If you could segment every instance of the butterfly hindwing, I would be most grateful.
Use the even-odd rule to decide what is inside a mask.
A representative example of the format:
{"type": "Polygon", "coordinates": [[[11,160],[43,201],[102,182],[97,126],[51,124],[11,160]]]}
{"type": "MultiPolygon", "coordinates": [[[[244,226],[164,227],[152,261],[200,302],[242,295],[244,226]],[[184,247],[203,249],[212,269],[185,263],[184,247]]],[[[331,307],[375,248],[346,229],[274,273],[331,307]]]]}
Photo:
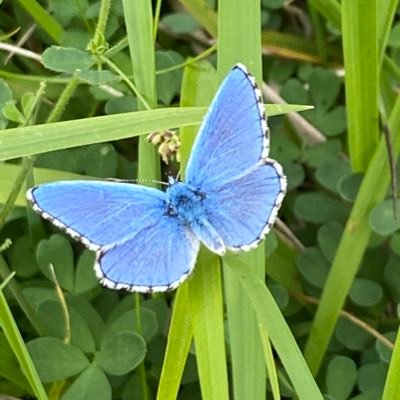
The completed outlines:
{"type": "Polygon", "coordinates": [[[174,218],[167,215],[165,206],[166,194],[158,190],[138,185],[110,182],[67,181],[44,184],[30,190],[28,196],[35,210],[75,239],[79,240],[89,248],[96,251],[96,272],[104,285],[114,288],[123,288],[140,292],[163,291],[174,288],[188,276],[193,269],[199,246],[199,242],[189,229],[181,224],[174,218]]]}
{"type": "Polygon", "coordinates": [[[282,203],[286,188],[286,181],[279,164],[272,160],[263,160],[253,170],[242,175],[234,181],[220,185],[216,185],[207,195],[204,201],[208,220],[218,233],[227,248],[232,251],[249,250],[258,244],[270,230],[275,221],[278,210],[282,203]]]}
{"type": "Polygon", "coordinates": [[[180,283],[188,277],[193,270],[199,248],[199,241],[190,230],[181,224],[174,218],[164,215],[159,220],[156,225],[149,226],[128,239],[112,246],[101,249],[97,252],[97,260],[95,266],[96,272],[103,284],[111,288],[124,289],[140,292],[150,292],[164,291],[176,288],[180,283]]]}

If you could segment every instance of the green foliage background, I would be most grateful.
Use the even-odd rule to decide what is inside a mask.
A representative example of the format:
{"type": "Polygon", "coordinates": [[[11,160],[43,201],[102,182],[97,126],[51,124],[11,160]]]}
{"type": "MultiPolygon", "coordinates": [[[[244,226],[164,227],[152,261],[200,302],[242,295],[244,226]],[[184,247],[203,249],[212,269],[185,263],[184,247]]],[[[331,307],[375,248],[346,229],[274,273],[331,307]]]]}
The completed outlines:
{"type": "Polygon", "coordinates": [[[169,1],[89,0],[3,0],[0,4],[0,314],[0,393],[22,398],[55,399],[249,399],[282,398],[351,400],[399,399],[400,347],[396,339],[399,324],[400,278],[400,244],[395,161],[400,150],[400,102],[397,88],[400,78],[400,32],[398,0],[317,0],[299,1],[269,0],[173,0],[169,1]],[[24,192],[37,183],[64,179],[115,178],[163,179],[181,168],[177,160],[160,163],[160,148],[146,140],[147,133],[178,129],[182,166],[187,159],[200,122],[220,82],[236,62],[243,62],[256,78],[265,95],[271,133],[271,156],[282,164],[290,185],[276,228],[254,252],[221,258],[201,250],[194,275],[174,293],[146,296],[113,291],[100,287],[93,271],[93,254],[51,227],[27,207],[24,192]]]}

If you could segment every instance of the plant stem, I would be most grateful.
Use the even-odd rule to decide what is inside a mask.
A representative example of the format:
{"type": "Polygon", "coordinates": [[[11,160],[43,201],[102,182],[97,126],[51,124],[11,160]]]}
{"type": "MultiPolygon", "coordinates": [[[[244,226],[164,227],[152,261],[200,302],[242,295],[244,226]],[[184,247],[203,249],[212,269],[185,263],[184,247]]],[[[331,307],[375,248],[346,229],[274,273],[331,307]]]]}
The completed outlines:
{"type": "Polygon", "coordinates": [[[0,291],[1,293],[4,289],[15,275],[16,274],[15,271],[11,273],[0,285],[0,291]]]}
{"type": "MultiPolygon", "coordinates": [[[[32,360],[26,347],[17,325],[14,319],[5,297],[1,291],[0,293],[0,325],[13,351],[19,362],[21,369],[25,376],[38,400],[48,400],[45,390],[41,382],[32,360]]],[[[4,260],[0,255],[0,266],[4,260]]],[[[9,284],[9,285],[13,283],[13,279],[9,284]]]]}
{"type": "Polygon", "coordinates": [[[182,68],[183,68],[204,58],[216,51],[217,47],[217,45],[215,44],[206,50],[195,57],[191,58],[184,62],[167,68],[156,71],[156,75],[160,75],[166,73],[182,68]]]}
{"type": "Polygon", "coordinates": [[[102,35],[104,38],[104,34],[106,27],[109,14],[111,5],[111,0],[101,0],[101,5],[100,12],[97,24],[93,39],[94,40],[102,35]]]}
{"type": "MultiPolygon", "coordinates": [[[[13,187],[9,195],[3,208],[0,213],[0,232],[5,224],[8,217],[12,210],[18,195],[27,176],[29,172],[33,165],[34,157],[27,157],[23,159],[22,168],[17,177],[13,187]]],[[[25,123],[21,126],[23,127],[31,124],[33,115],[36,110],[45,91],[46,85],[44,82],[41,82],[38,91],[37,89],[36,95],[33,106],[30,111],[30,114],[25,116],[25,123]]]]}
{"type": "Polygon", "coordinates": [[[46,123],[51,123],[59,121],[65,108],[76,89],[79,83],[78,76],[74,75],[67,84],[58,100],[49,116],[48,117],[46,123]]]}
{"type": "Polygon", "coordinates": [[[123,71],[119,69],[119,67],[106,57],[101,55],[100,59],[105,63],[110,66],[110,68],[114,70],[126,83],[135,95],[141,102],[144,105],[145,109],[150,110],[151,108],[144,98],[139,92],[135,86],[132,82],[123,71]]]}
{"type": "Polygon", "coordinates": [[[125,49],[129,45],[127,36],[125,36],[114,45],[108,49],[107,50],[104,54],[105,57],[110,58],[121,51],[125,49]]]}
{"type": "MultiPolygon", "coordinates": [[[[40,336],[44,334],[45,330],[38,320],[33,309],[26,299],[18,283],[14,278],[8,282],[7,288],[12,294],[15,299],[34,329],[40,336]]],[[[13,273],[8,266],[3,256],[0,254],[0,277],[5,280],[13,273]]]]}
{"type": "Polygon", "coordinates": [[[70,78],[66,77],[64,78],[60,77],[48,76],[35,76],[23,74],[19,74],[7,71],[1,70],[0,71],[0,77],[4,78],[8,80],[16,81],[37,82],[46,81],[47,83],[62,84],[69,82],[70,78]]]}
{"type": "MultiPolygon", "coordinates": [[[[137,331],[139,335],[142,335],[141,309],[141,299],[139,293],[135,293],[135,311],[136,317],[137,331]]],[[[138,371],[140,379],[142,383],[142,387],[143,393],[142,393],[144,400],[148,400],[149,398],[147,387],[147,383],[145,367],[143,361],[138,367],[138,371]]]]}
{"type": "Polygon", "coordinates": [[[154,43],[156,42],[158,26],[161,8],[162,0],[157,0],[155,8],[154,16],[153,21],[153,33],[154,43]]]}
{"type": "MultiPolygon", "coordinates": [[[[23,157],[22,167],[17,177],[9,196],[6,201],[5,205],[0,214],[0,230],[2,229],[8,217],[12,210],[18,195],[27,177],[31,172],[36,156],[23,157]]],[[[15,279],[8,284],[8,288],[31,323],[32,325],[39,335],[43,333],[44,331],[37,320],[33,310],[31,309],[30,305],[26,300],[18,283],[15,279]]],[[[58,100],[53,110],[47,119],[47,123],[55,122],[59,120],[66,106],[74,92],[79,82],[78,78],[74,76],[67,85],[58,100]]],[[[10,275],[11,271],[4,258],[0,255],[0,275],[4,279],[10,275]]]]}
{"type": "Polygon", "coordinates": [[[5,224],[7,219],[11,212],[14,206],[15,202],[28,174],[32,167],[34,162],[35,156],[30,156],[24,158],[22,162],[22,167],[15,181],[12,189],[6,201],[4,206],[1,210],[0,215],[0,231],[2,230],[5,224]]]}

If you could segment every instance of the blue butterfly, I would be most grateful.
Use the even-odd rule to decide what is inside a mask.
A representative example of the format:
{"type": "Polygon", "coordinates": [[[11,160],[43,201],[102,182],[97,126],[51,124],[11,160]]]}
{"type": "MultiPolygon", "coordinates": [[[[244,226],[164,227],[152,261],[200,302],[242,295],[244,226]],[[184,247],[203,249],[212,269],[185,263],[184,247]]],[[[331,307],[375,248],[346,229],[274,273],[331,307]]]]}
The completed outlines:
{"type": "Polygon", "coordinates": [[[254,79],[243,65],[238,64],[230,72],[222,83],[208,111],[195,141],[187,167],[185,183],[170,177],[168,189],[164,192],[153,188],[126,183],[101,181],[75,181],[55,182],[41,185],[28,190],[27,196],[36,212],[96,253],[95,271],[102,284],[111,288],[142,292],[156,292],[174,289],[192,273],[201,242],[213,252],[222,256],[228,251],[245,251],[255,248],[270,230],[275,221],[286,191],[287,182],[280,165],[269,157],[269,143],[268,130],[261,93],[257,87],[254,79]]]}

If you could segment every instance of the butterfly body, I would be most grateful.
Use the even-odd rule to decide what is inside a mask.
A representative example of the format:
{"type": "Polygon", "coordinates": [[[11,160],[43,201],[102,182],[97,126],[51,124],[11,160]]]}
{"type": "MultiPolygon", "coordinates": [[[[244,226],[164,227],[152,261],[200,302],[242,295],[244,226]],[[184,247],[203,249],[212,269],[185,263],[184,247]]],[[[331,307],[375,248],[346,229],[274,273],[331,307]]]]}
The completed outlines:
{"type": "Polygon", "coordinates": [[[197,189],[186,183],[175,181],[168,188],[166,192],[168,199],[166,204],[169,215],[177,217],[182,223],[191,225],[194,221],[205,217],[205,212],[203,202],[205,195],[197,189]]]}
{"type": "Polygon", "coordinates": [[[269,139],[261,96],[253,78],[243,65],[238,64],[230,72],[221,85],[209,109],[194,143],[188,163],[184,183],[170,177],[167,190],[163,191],[143,186],[124,183],[87,181],[72,181],[48,183],[31,189],[26,193],[34,210],[58,227],[96,253],[95,271],[103,284],[111,288],[142,292],[171,290],[175,288],[189,276],[194,268],[197,255],[201,242],[216,254],[223,255],[228,251],[245,251],[255,248],[269,231],[275,221],[286,191],[286,179],[279,164],[268,157],[269,139]]]}
{"type": "Polygon", "coordinates": [[[184,226],[191,230],[196,236],[202,242],[212,251],[220,255],[225,254],[225,247],[221,238],[215,229],[208,220],[207,209],[205,206],[206,194],[200,190],[187,183],[175,181],[169,187],[167,191],[168,201],[166,205],[168,210],[168,215],[175,218],[184,226]]]}

